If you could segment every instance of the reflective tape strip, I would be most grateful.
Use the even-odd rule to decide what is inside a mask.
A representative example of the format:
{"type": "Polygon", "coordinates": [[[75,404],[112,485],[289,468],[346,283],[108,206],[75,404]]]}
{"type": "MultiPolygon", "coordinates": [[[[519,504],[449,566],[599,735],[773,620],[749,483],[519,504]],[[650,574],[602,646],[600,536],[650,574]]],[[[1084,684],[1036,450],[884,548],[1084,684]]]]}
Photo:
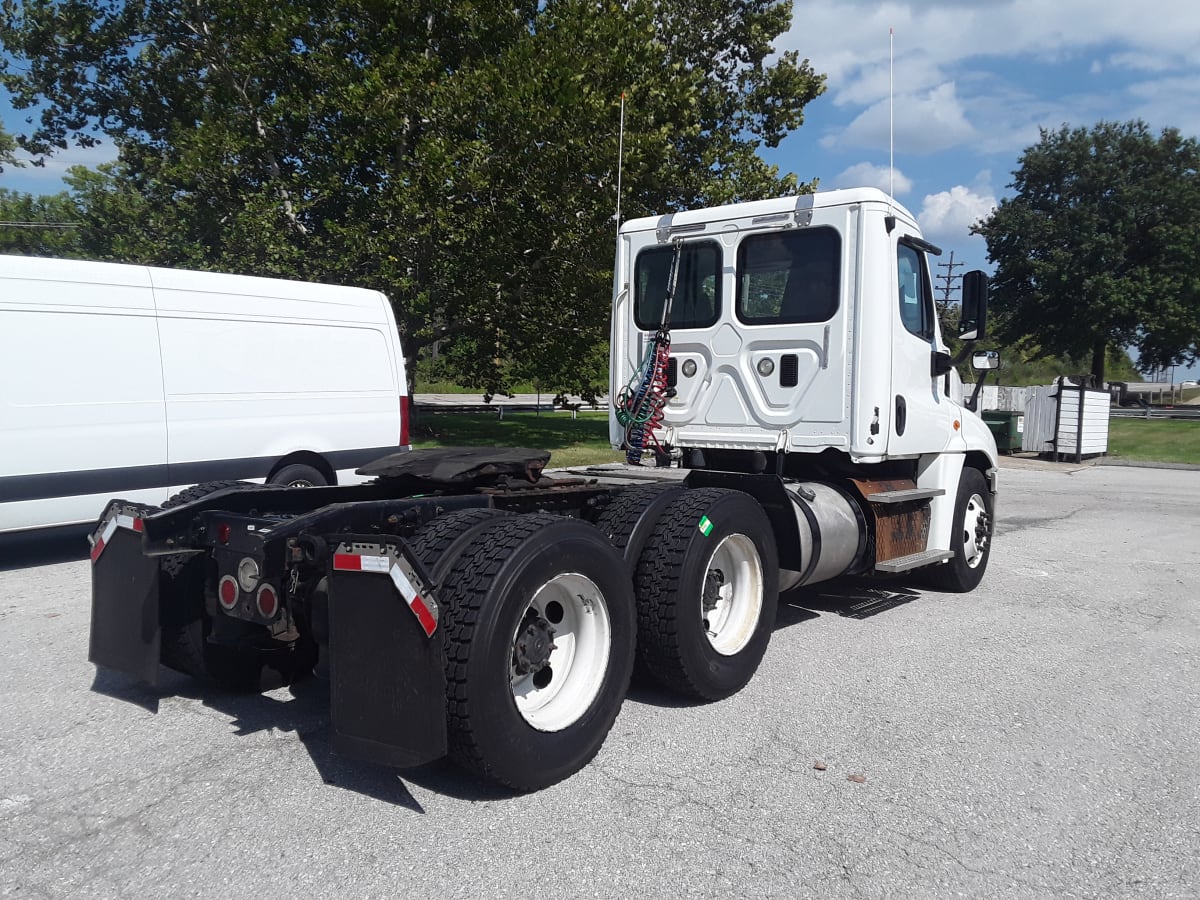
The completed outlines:
{"type": "Polygon", "coordinates": [[[119,527],[139,533],[143,531],[143,519],[123,514],[118,514],[107,521],[101,534],[92,547],[90,555],[92,562],[96,562],[119,527]]]}
{"type": "Polygon", "coordinates": [[[343,554],[335,554],[333,564],[334,570],[351,571],[361,571],[386,573],[390,567],[388,557],[375,555],[343,554]]]}
{"type": "Polygon", "coordinates": [[[429,606],[421,596],[398,565],[393,564],[390,569],[390,575],[394,583],[416,616],[427,636],[431,637],[437,626],[437,621],[429,606]]]}
{"type": "Polygon", "coordinates": [[[387,574],[418,620],[427,637],[431,637],[437,627],[436,608],[423,598],[399,565],[392,561],[388,556],[335,553],[333,559],[333,569],[340,571],[361,571],[387,574]]]}

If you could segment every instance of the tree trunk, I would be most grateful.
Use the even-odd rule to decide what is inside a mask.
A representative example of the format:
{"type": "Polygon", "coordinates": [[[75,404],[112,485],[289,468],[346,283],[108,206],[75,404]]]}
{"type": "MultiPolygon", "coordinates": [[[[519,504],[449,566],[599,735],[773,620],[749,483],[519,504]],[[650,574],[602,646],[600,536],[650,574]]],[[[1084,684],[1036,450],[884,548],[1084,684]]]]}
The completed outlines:
{"type": "Polygon", "coordinates": [[[1106,354],[1107,348],[1107,341],[1100,340],[1096,342],[1093,348],[1091,371],[1097,388],[1103,388],[1104,384],[1106,354]]]}

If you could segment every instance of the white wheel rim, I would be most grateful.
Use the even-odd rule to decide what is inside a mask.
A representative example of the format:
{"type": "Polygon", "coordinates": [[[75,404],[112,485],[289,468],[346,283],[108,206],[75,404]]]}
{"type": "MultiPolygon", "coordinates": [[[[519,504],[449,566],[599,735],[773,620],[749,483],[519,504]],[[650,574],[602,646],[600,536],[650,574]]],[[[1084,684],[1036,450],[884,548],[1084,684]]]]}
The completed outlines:
{"type": "Polygon", "coordinates": [[[987,523],[987,511],[982,497],[976,493],[969,498],[965,508],[963,526],[963,558],[968,568],[976,568],[983,560],[988,542],[987,523]]]}
{"type": "Polygon", "coordinates": [[[560,731],[580,719],[593,703],[601,688],[607,669],[612,640],[611,622],[603,593],[587,576],[575,573],[564,573],[552,579],[536,591],[513,636],[514,660],[511,671],[512,692],[517,709],[526,722],[537,730],[549,732],[560,731]],[[530,610],[554,628],[553,645],[547,664],[537,672],[520,674],[515,663],[515,650],[530,610]]]}
{"type": "Polygon", "coordinates": [[[730,656],[739,652],[749,644],[759,623],[763,605],[764,583],[762,567],[756,547],[750,538],[742,534],[731,534],[722,539],[714,551],[705,569],[705,584],[700,601],[702,626],[711,645],[721,655],[730,656]],[[715,596],[704,597],[710,587],[715,587],[715,596]],[[706,600],[716,605],[706,609],[706,600]]]}

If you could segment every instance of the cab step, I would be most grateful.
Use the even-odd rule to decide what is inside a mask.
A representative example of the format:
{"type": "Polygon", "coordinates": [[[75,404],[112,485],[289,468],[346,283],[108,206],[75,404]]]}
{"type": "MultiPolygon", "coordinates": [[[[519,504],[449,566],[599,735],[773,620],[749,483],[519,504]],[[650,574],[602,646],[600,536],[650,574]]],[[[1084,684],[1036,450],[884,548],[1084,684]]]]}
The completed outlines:
{"type": "Polygon", "coordinates": [[[927,550],[920,552],[879,562],[877,562],[874,567],[877,572],[888,573],[897,573],[948,560],[954,556],[953,552],[942,550],[927,550]]]}

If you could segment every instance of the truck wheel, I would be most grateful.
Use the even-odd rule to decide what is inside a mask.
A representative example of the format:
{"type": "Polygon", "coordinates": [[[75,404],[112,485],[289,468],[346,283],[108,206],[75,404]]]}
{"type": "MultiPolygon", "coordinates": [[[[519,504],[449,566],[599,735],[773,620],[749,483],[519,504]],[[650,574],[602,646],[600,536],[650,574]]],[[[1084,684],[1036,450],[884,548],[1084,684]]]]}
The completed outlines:
{"type": "Polygon", "coordinates": [[[189,611],[176,610],[162,621],[160,659],[164,666],[230,691],[249,692],[258,690],[264,663],[262,654],[257,651],[239,649],[210,643],[207,639],[210,628],[209,620],[204,612],[202,594],[198,594],[199,602],[191,602],[189,611]]]}
{"type": "Polygon", "coordinates": [[[512,515],[507,511],[485,507],[479,507],[456,511],[436,518],[419,529],[409,543],[409,547],[435,581],[440,581],[440,570],[445,568],[438,565],[442,560],[451,561],[456,557],[458,547],[467,541],[474,531],[499,517],[512,515]]]}
{"type": "Polygon", "coordinates": [[[948,592],[961,593],[969,592],[978,586],[984,575],[990,555],[991,543],[994,526],[993,497],[982,474],[977,469],[966,467],[962,471],[957,494],[954,517],[955,527],[950,548],[955,555],[948,561],[929,570],[928,579],[930,584],[937,589],[948,592]]]}
{"type": "Polygon", "coordinates": [[[607,536],[616,549],[624,556],[632,573],[646,542],[663,512],[685,489],[681,484],[644,486],[628,489],[616,495],[600,513],[595,522],[598,529],[607,536]]]}
{"type": "Polygon", "coordinates": [[[553,784],[577,772],[595,756],[613,725],[628,686],[634,656],[635,614],[631,583],[619,555],[600,532],[586,522],[545,514],[513,516],[479,528],[446,565],[439,595],[445,605],[447,709],[450,755],[461,764],[487,778],[519,790],[536,790],[553,784]]]}
{"type": "Polygon", "coordinates": [[[716,700],[729,696],[748,684],[764,654],[774,626],[778,599],[778,560],[774,535],[764,509],[746,493],[719,488],[692,489],[674,500],[660,518],[639,559],[635,581],[638,604],[638,641],[640,657],[649,671],[662,685],[698,699],[716,700]]]}
{"type": "Polygon", "coordinates": [[[268,480],[269,484],[280,485],[291,487],[304,487],[325,486],[329,483],[326,477],[318,470],[312,466],[301,464],[291,464],[279,470],[268,480]]]}

